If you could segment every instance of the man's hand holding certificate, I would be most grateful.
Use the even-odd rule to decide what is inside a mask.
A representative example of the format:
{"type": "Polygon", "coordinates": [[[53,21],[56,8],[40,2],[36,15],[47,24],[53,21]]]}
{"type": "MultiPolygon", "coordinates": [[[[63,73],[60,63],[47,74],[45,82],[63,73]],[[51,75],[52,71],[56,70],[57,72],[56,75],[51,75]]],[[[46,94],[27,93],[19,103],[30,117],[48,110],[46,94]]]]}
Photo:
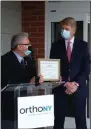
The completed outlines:
{"type": "Polygon", "coordinates": [[[41,74],[43,76],[43,80],[46,81],[47,81],[51,82],[54,88],[57,86],[61,85],[59,84],[64,84],[65,82],[66,81],[62,81],[62,77],[60,75],[60,70],[61,72],[60,65],[60,59],[49,59],[39,58],[38,61],[38,74],[41,74]]]}
{"type": "Polygon", "coordinates": [[[44,81],[59,81],[60,79],[60,60],[58,59],[38,59],[38,73],[42,75],[43,75],[44,81]]]}

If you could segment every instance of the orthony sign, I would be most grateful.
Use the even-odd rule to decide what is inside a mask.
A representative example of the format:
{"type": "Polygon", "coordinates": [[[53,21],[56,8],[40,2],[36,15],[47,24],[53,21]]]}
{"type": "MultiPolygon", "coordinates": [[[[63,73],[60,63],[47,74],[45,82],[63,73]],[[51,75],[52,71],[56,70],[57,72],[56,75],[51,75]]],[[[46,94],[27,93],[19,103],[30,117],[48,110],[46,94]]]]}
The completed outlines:
{"type": "Polygon", "coordinates": [[[46,113],[51,111],[52,107],[53,106],[39,106],[39,107],[33,105],[33,106],[28,107],[30,108],[22,108],[19,110],[20,114],[34,113],[39,113],[37,112],[42,113],[46,113]]]}

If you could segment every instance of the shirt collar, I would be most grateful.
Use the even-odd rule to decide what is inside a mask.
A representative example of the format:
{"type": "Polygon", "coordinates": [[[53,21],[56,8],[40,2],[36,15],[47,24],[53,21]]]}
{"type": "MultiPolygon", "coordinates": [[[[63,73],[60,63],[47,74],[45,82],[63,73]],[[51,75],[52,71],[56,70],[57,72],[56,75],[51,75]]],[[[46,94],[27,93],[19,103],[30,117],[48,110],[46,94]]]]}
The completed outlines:
{"type": "MultiPolygon", "coordinates": [[[[74,42],[75,37],[73,37],[70,41],[71,44],[75,43],[74,42]]],[[[68,43],[68,40],[65,40],[65,43],[68,43]]]]}
{"type": "Polygon", "coordinates": [[[22,57],[14,51],[13,52],[17,58],[20,63],[22,62],[20,61],[24,58],[22,57]]]}

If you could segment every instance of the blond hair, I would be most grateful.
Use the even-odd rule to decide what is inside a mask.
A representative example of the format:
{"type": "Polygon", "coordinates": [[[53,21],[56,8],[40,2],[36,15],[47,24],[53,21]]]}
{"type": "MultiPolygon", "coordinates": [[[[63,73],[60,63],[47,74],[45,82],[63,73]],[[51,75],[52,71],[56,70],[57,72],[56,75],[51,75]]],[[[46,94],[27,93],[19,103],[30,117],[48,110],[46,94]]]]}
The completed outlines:
{"type": "Polygon", "coordinates": [[[68,18],[64,18],[60,23],[61,27],[64,25],[66,25],[71,26],[76,32],[77,24],[75,19],[71,17],[66,17],[68,18]]]}

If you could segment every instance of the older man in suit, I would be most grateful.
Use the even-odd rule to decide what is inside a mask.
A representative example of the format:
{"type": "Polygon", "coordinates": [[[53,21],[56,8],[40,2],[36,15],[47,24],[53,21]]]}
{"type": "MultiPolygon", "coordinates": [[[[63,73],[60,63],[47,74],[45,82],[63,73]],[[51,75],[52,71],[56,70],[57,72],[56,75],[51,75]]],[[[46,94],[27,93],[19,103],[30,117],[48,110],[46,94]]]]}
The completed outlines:
{"type": "Polygon", "coordinates": [[[86,98],[88,94],[88,90],[86,84],[86,80],[88,79],[90,71],[90,58],[88,48],[88,43],[84,41],[80,40],[75,37],[75,34],[77,26],[75,19],[70,17],[67,17],[60,22],[61,30],[61,34],[62,38],[58,41],[52,44],[52,46],[50,54],[50,58],[59,59],[60,59],[61,65],[61,72],[62,80],[66,82],[65,83],[64,85],[61,85],[53,90],[55,101],[55,122],[54,129],[62,129],[64,128],[64,124],[65,116],[67,115],[69,116],[72,111],[72,114],[75,118],[76,125],[76,129],[87,129],[86,122],[86,98]],[[71,111],[70,114],[68,109],[72,110],[71,111]]]}
{"type": "Polygon", "coordinates": [[[5,85],[9,84],[26,83],[33,81],[37,75],[36,70],[35,64],[33,59],[31,55],[31,45],[29,39],[28,33],[26,33],[22,32],[22,33],[17,34],[12,37],[11,44],[11,51],[10,51],[1,57],[2,74],[1,78],[3,79],[1,81],[2,85],[2,89],[5,85]]]}
{"type": "MultiPolygon", "coordinates": [[[[11,44],[11,50],[1,57],[1,87],[3,88],[8,84],[13,84],[28,83],[38,81],[38,78],[34,61],[31,55],[31,48],[30,50],[31,45],[29,40],[29,36],[28,33],[26,33],[22,32],[22,33],[17,34],[12,37],[11,44]]],[[[13,96],[14,96],[12,92],[5,94],[7,93],[2,92],[2,120],[14,121],[14,100],[13,96]]],[[[11,128],[13,129],[13,127],[9,126],[8,128],[5,123],[2,125],[2,129],[11,128]]],[[[39,83],[42,83],[43,81],[43,77],[40,75],[39,83]]]]}

